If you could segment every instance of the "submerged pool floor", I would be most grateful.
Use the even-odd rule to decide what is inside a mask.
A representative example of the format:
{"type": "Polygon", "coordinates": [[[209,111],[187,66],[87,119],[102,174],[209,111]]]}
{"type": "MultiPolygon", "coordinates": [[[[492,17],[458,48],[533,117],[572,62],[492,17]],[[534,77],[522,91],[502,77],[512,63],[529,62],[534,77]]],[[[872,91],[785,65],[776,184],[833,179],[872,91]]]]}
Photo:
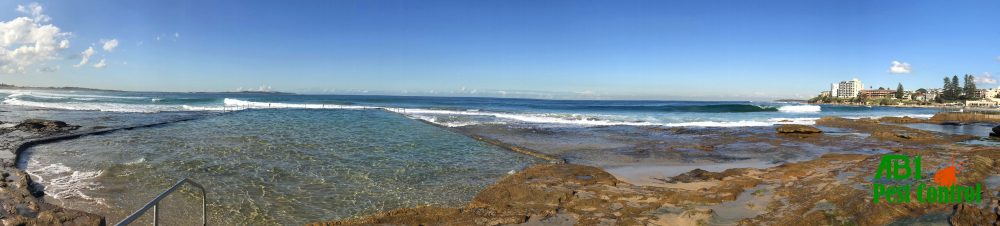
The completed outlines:
{"type": "MultiPolygon", "coordinates": [[[[27,150],[21,164],[45,190],[48,201],[71,208],[85,210],[107,216],[109,222],[115,223],[181,178],[190,178],[208,187],[209,224],[226,225],[271,224],[296,225],[310,222],[348,217],[405,207],[427,204],[449,206],[463,205],[478,192],[513,170],[523,169],[539,160],[482,143],[461,135],[392,113],[376,110],[253,110],[156,127],[124,131],[38,146],[27,150]]],[[[194,191],[185,191],[164,199],[161,220],[168,224],[190,224],[200,220],[200,197],[194,191]]]]}

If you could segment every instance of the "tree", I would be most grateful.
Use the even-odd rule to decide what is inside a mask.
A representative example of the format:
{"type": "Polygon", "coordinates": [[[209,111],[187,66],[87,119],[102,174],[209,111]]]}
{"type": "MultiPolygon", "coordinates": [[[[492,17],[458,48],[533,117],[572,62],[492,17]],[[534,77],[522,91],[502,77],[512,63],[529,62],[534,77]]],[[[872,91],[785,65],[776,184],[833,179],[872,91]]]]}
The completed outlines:
{"type": "Polygon", "coordinates": [[[900,82],[897,87],[897,89],[895,94],[895,98],[898,99],[902,99],[904,95],[904,89],[900,82]]]}
{"type": "Polygon", "coordinates": [[[953,75],[951,83],[951,90],[952,94],[951,95],[952,99],[950,100],[958,100],[960,99],[963,92],[961,87],[959,85],[959,80],[957,76],[958,75],[953,75]]]}
{"type": "Polygon", "coordinates": [[[948,77],[944,77],[944,84],[942,90],[942,92],[937,96],[941,97],[937,100],[940,103],[951,99],[951,93],[952,95],[951,88],[952,88],[950,79],[948,77]]]}
{"type": "Polygon", "coordinates": [[[978,99],[977,90],[974,76],[970,74],[966,74],[964,78],[965,81],[964,90],[965,99],[972,100],[978,99]]]}
{"type": "Polygon", "coordinates": [[[925,94],[927,93],[927,90],[923,88],[919,88],[921,89],[918,89],[914,92],[918,93],[925,94]]]}

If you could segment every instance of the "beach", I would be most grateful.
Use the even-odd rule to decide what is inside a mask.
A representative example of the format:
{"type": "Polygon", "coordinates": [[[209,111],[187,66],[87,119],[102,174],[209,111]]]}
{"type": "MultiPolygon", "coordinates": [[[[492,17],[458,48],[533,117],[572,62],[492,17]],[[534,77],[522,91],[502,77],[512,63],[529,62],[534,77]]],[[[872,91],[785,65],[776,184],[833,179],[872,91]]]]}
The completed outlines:
{"type": "MultiPolygon", "coordinates": [[[[942,112],[927,109],[794,107],[784,104],[581,102],[538,102],[533,100],[415,99],[384,97],[350,97],[346,100],[307,100],[278,102],[270,96],[211,96],[218,99],[143,93],[61,94],[59,102],[39,100],[54,93],[23,93],[6,99],[4,107],[4,145],[12,155],[4,170],[11,173],[11,186],[0,187],[0,194],[18,194],[19,199],[1,199],[4,208],[30,210],[7,212],[6,222],[56,222],[84,225],[115,222],[178,179],[191,178],[209,186],[210,224],[320,225],[356,225],[379,224],[482,225],[518,224],[537,225],[794,225],[806,221],[821,225],[844,224],[871,225],[945,224],[974,225],[993,219],[1000,181],[998,144],[986,137],[995,122],[993,116],[942,112]],[[872,203],[872,178],[880,158],[889,154],[921,155],[928,175],[954,158],[963,163],[958,184],[984,184],[982,203],[898,204],[872,203]],[[63,121],[67,124],[51,122],[31,130],[32,117],[63,121]],[[51,142],[30,142],[47,137],[60,138],[51,142]],[[80,110],[103,107],[118,111],[80,110]],[[559,108],[536,110],[550,105],[559,108]]],[[[194,193],[183,193],[165,207],[167,222],[190,223],[198,218],[182,206],[201,201],[194,193]]]]}

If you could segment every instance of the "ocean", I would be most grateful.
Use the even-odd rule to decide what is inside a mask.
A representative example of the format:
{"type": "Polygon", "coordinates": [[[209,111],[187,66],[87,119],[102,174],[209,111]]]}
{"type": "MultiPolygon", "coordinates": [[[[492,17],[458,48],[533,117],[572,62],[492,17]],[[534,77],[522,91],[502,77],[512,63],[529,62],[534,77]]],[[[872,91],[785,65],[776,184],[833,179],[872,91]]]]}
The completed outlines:
{"type": "Polygon", "coordinates": [[[844,117],[871,117],[894,116],[931,117],[938,109],[817,105],[809,105],[793,103],[734,101],[641,101],[619,100],[552,100],[464,97],[373,96],[353,95],[287,95],[248,93],[173,93],[139,92],[56,91],[7,90],[0,92],[3,104],[10,105],[86,111],[147,113],[196,111],[207,112],[218,112],[248,109],[366,109],[379,108],[449,127],[482,124],[527,124],[549,126],[604,126],[608,125],[729,127],[766,126],[783,123],[810,124],[819,117],[833,115],[844,117]]]}
{"type": "MultiPolygon", "coordinates": [[[[291,225],[356,216],[417,205],[462,206],[482,189],[513,172],[544,161],[472,139],[459,131],[470,127],[521,130],[545,129],[584,134],[607,133],[642,133],[637,128],[716,128],[727,131],[736,128],[767,130],[778,124],[811,124],[822,116],[859,117],[907,116],[927,118],[940,109],[812,105],[796,103],[733,101],[547,100],[464,97],[433,97],[277,94],[245,93],[186,93],[25,90],[0,90],[5,121],[34,117],[57,119],[89,128],[144,124],[187,117],[199,119],[158,126],[91,136],[32,147],[18,163],[46,190],[46,200],[63,206],[91,211],[108,217],[108,222],[117,222],[177,180],[187,177],[208,186],[210,224],[232,225],[291,225]]],[[[164,200],[163,218],[166,223],[187,224],[198,218],[200,198],[191,190],[164,200]]],[[[577,138],[544,142],[540,149],[575,146],[577,138]]],[[[731,144],[734,149],[753,149],[755,144],[731,144]]],[[[608,144],[598,139],[594,144],[608,144]]]]}

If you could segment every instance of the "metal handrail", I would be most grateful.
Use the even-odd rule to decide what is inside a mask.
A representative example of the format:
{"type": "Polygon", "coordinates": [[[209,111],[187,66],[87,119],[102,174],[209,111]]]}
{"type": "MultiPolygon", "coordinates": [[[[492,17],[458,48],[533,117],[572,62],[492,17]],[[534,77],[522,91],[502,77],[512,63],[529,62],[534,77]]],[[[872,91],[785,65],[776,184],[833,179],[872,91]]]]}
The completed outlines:
{"type": "Polygon", "coordinates": [[[160,201],[167,196],[172,193],[185,183],[187,183],[201,190],[202,196],[202,224],[203,226],[207,225],[206,210],[206,191],[204,187],[197,183],[187,178],[185,178],[180,180],[152,200],[144,206],[116,224],[116,226],[123,226],[128,225],[143,215],[148,210],[152,207],[153,213],[153,224],[154,226],[158,225],[159,213],[158,215],[157,207],[160,201]]]}

